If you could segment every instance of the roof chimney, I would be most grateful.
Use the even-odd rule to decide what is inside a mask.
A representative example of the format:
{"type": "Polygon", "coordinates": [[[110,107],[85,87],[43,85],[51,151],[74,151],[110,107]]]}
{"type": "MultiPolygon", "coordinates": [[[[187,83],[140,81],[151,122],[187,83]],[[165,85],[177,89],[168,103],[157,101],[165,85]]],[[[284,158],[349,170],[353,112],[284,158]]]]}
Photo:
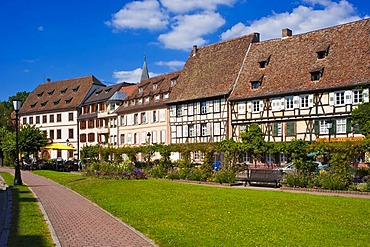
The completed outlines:
{"type": "Polygon", "coordinates": [[[254,33],[254,34],[253,38],[252,43],[256,43],[260,42],[260,33],[254,33]]]}
{"type": "Polygon", "coordinates": [[[286,28],[282,29],[282,38],[284,38],[292,36],[292,30],[288,29],[289,28],[286,28]]]}
{"type": "Polygon", "coordinates": [[[193,57],[196,56],[197,50],[197,45],[193,45],[193,47],[192,51],[193,57]]]}

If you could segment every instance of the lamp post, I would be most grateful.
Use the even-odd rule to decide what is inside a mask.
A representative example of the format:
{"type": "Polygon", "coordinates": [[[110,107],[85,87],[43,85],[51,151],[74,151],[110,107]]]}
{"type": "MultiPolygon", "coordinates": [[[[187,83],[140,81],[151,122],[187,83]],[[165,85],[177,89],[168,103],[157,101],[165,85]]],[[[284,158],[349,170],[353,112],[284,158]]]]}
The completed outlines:
{"type": "Polygon", "coordinates": [[[330,143],[331,134],[331,130],[333,126],[332,121],[331,119],[330,119],[326,121],[328,132],[328,142],[330,143]]]}
{"type": "Polygon", "coordinates": [[[147,140],[148,144],[149,145],[150,145],[150,141],[151,133],[149,132],[147,132],[147,138],[148,142],[147,140]]]}
{"type": "Polygon", "coordinates": [[[19,154],[19,133],[18,124],[19,126],[18,114],[21,107],[22,101],[19,99],[13,99],[13,105],[16,115],[16,151],[15,168],[15,172],[14,185],[22,185],[21,172],[20,173],[19,154]]]}

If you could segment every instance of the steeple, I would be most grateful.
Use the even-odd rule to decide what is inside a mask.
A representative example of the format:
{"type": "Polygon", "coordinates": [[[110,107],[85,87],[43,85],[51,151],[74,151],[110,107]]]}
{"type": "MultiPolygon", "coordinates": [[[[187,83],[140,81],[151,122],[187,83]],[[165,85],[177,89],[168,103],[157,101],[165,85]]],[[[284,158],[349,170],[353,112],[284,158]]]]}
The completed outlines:
{"type": "Polygon", "coordinates": [[[144,56],[144,62],[143,66],[142,73],[141,77],[140,82],[144,80],[149,79],[149,75],[146,62],[146,56],[144,56]]]}

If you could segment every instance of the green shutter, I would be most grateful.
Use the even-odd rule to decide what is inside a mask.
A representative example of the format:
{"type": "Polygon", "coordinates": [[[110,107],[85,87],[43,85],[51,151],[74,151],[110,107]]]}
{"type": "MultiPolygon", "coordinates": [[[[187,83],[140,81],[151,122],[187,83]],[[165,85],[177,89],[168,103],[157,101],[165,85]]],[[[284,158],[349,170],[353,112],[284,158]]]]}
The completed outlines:
{"type": "Polygon", "coordinates": [[[279,123],[275,122],[273,124],[273,135],[276,136],[278,135],[278,124],[279,123]]]}
{"type": "Polygon", "coordinates": [[[286,125],[286,134],[287,136],[291,136],[295,135],[295,130],[294,132],[295,128],[295,122],[287,122],[286,125]]]}
{"type": "Polygon", "coordinates": [[[319,120],[315,120],[314,123],[314,132],[317,136],[319,134],[320,128],[319,124],[319,120]]]}
{"type": "Polygon", "coordinates": [[[347,118],[347,124],[346,125],[347,133],[351,133],[352,131],[352,126],[351,119],[349,118],[347,118]]]}
{"type": "Polygon", "coordinates": [[[330,134],[332,135],[336,133],[336,120],[333,120],[332,123],[332,128],[330,130],[330,134]]]}

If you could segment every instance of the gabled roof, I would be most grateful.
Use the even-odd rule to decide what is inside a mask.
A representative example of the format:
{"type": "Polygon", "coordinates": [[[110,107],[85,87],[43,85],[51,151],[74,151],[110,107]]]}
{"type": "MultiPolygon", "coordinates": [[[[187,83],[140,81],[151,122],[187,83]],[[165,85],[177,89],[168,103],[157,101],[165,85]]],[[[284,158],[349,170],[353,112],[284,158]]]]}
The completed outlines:
{"type": "Polygon", "coordinates": [[[296,93],[345,87],[370,83],[370,19],[366,19],[333,27],[302,34],[252,44],[240,77],[233,92],[231,94],[230,99],[233,100],[262,97],[276,95],[286,95],[296,93]],[[262,77],[261,83],[258,88],[252,89],[252,81],[262,77]],[[311,73],[321,73],[321,78],[318,80],[312,80],[311,73]],[[265,68],[260,68],[259,63],[267,58],[268,56],[269,60],[265,68]],[[319,58],[319,52],[325,58],[319,58]]]}
{"type": "Polygon", "coordinates": [[[82,105],[86,105],[100,102],[104,102],[108,100],[117,92],[123,87],[127,86],[131,86],[133,84],[122,82],[124,83],[120,83],[105,87],[100,87],[96,89],[95,90],[85,101],[82,105]]]}
{"type": "Polygon", "coordinates": [[[204,98],[208,98],[217,96],[221,96],[229,94],[235,82],[242,65],[246,53],[250,44],[259,38],[258,34],[251,34],[249,35],[198,48],[195,45],[192,52],[189,56],[185,64],[175,88],[171,93],[170,102],[186,101],[204,98]]]}
{"type": "Polygon", "coordinates": [[[169,94],[173,89],[173,82],[177,80],[181,71],[177,71],[153,77],[143,81],[139,84],[137,86],[131,95],[125,98],[124,103],[115,111],[119,114],[140,110],[148,108],[158,107],[162,106],[166,104],[168,100],[163,98],[164,94],[169,94]],[[157,102],[155,98],[159,95],[160,99],[157,102]],[[149,97],[149,102],[145,101],[149,97]],[[132,104],[133,101],[136,104],[132,104]],[[141,103],[138,102],[141,100],[141,103]]]}
{"type": "Polygon", "coordinates": [[[31,92],[26,100],[22,106],[19,114],[28,114],[41,112],[60,111],[72,109],[76,109],[82,102],[90,90],[94,85],[99,86],[105,86],[98,79],[91,75],[89,76],[63,80],[52,82],[48,82],[40,84],[36,89],[31,92]]]}

